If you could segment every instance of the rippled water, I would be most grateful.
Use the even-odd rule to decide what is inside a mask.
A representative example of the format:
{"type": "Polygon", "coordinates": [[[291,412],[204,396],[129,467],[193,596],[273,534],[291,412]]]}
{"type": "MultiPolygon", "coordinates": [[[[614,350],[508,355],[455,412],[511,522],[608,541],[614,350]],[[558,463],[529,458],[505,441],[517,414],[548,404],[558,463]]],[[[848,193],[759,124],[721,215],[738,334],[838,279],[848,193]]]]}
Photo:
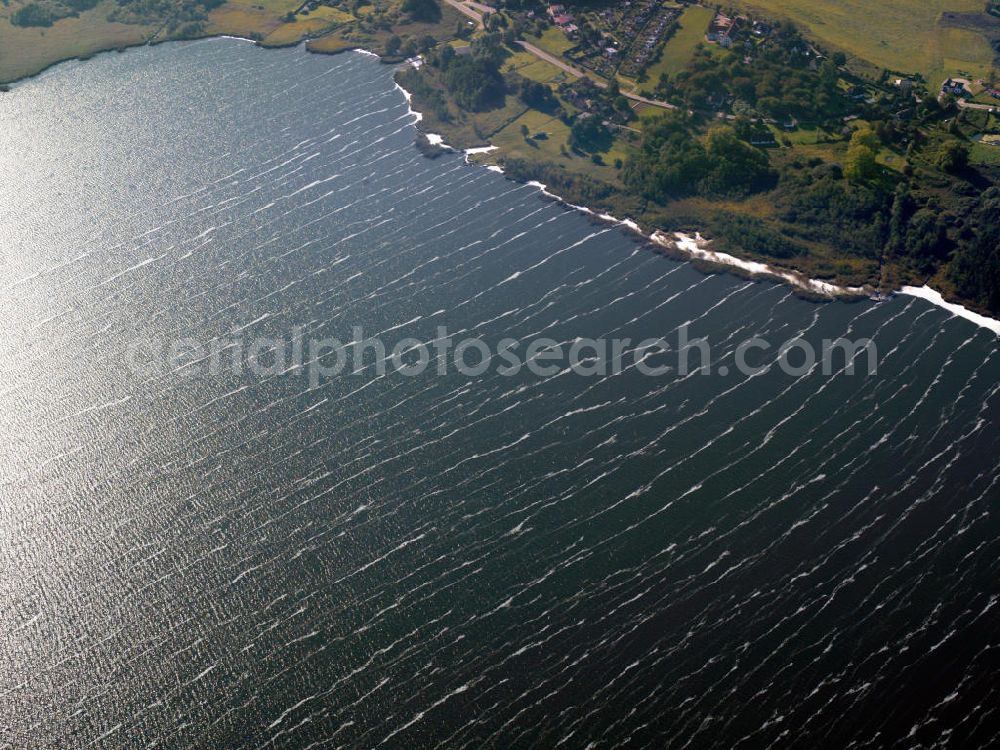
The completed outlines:
{"type": "Polygon", "coordinates": [[[14,748],[501,747],[977,747],[992,742],[1000,708],[1000,521],[1000,360],[997,336],[917,299],[815,307],[779,286],[699,273],[655,254],[455,155],[427,161],[413,147],[412,117],[386,66],[361,55],[323,57],[215,40],[134,50],[60,67],[0,98],[2,376],[0,429],[0,746],[14,748]],[[685,322],[712,342],[717,366],[731,361],[737,343],[758,334],[772,341],[872,336],[879,349],[879,374],[646,377],[631,369],[612,377],[345,376],[311,384],[300,369],[271,377],[129,370],[127,353],[135,342],[239,336],[350,336],[350,328],[428,340],[440,324],[483,340],[667,335],[685,322]]]}

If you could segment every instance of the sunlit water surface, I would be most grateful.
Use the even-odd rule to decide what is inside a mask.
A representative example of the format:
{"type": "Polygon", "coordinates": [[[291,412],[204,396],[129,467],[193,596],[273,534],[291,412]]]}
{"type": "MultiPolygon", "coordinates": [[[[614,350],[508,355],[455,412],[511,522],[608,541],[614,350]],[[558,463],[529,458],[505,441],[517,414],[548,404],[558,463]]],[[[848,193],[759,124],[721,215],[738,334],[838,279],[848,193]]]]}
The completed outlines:
{"type": "Polygon", "coordinates": [[[413,148],[413,118],[387,67],[364,55],[312,56],[300,50],[265,51],[231,39],[139,49],[60,66],[0,97],[0,302],[3,350],[0,374],[0,747],[18,748],[593,747],[978,747],[992,741],[1000,707],[1000,519],[1000,360],[997,336],[915,298],[815,307],[780,286],[699,274],[540,198],[538,192],[452,155],[428,161],[413,148]],[[688,320],[692,336],[709,336],[716,365],[726,365],[743,339],[872,337],[880,355],[878,374],[645,377],[633,368],[615,376],[345,376],[311,384],[302,369],[268,377],[192,374],[189,368],[133,372],[128,363],[136,342],[349,336],[354,324],[388,339],[432,339],[439,325],[495,344],[500,338],[665,337],[688,320]]]}

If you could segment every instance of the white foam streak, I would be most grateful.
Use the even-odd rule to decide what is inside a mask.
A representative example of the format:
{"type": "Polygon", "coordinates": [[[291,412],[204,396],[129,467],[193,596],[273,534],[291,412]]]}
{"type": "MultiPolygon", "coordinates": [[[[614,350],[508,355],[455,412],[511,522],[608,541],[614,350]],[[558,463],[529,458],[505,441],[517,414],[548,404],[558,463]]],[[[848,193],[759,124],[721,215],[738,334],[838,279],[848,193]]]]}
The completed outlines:
{"type": "MultiPolygon", "coordinates": [[[[872,291],[866,287],[845,287],[810,278],[798,273],[775,268],[763,263],[744,260],[728,254],[706,249],[708,242],[697,233],[693,236],[682,233],[674,233],[673,239],[659,230],[647,235],[636,221],[628,218],[620,219],[607,213],[598,213],[587,207],[573,204],[548,190],[547,186],[537,181],[528,181],[527,185],[538,188],[544,195],[559,201],[571,208],[619,225],[645,237],[657,244],[679,250],[694,259],[700,259],[739,269],[756,276],[766,276],[810,292],[833,298],[868,296],[872,291]]],[[[501,173],[500,167],[490,167],[501,173]]]]}
{"type": "Polygon", "coordinates": [[[650,239],[660,244],[673,247],[696,259],[705,260],[722,265],[737,268],[750,274],[777,278],[795,287],[829,297],[855,297],[869,294],[870,290],[865,287],[845,287],[814,279],[809,278],[799,273],[776,268],[764,263],[746,260],[724,253],[708,249],[709,242],[697,233],[693,236],[682,233],[674,233],[674,240],[659,232],[654,232],[650,239]]]}
{"type": "Polygon", "coordinates": [[[903,286],[899,293],[902,294],[921,298],[950,312],[954,315],[970,321],[981,327],[989,330],[1000,336],[1000,320],[990,318],[970,310],[961,305],[945,301],[941,293],[925,285],[921,287],[903,286]]]}

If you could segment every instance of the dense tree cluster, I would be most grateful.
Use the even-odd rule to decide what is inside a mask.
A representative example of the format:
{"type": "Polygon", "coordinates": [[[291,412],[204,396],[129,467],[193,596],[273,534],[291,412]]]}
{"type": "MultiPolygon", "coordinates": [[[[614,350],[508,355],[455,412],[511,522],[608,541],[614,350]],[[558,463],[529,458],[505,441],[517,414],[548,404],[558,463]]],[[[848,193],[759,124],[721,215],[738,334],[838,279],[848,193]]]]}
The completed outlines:
{"type": "Polygon", "coordinates": [[[786,232],[798,237],[837,248],[838,252],[870,259],[879,259],[887,238],[888,217],[892,196],[879,184],[855,183],[846,180],[840,167],[816,159],[804,164],[796,160],[781,170],[779,183],[771,198],[786,232]]]}
{"type": "Polygon", "coordinates": [[[549,86],[520,76],[510,76],[511,80],[516,88],[519,98],[528,106],[543,112],[552,113],[559,108],[559,103],[549,86]]]}
{"type": "Polygon", "coordinates": [[[27,27],[47,27],[52,25],[54,21],[63,16],[58,16],[52,12],[49,8],[35,2],[32,2],[16,10],[11,14],[10,19],[11,23],[18,26],[27,27]]]}
{"type": "Polygon", "coordinates": [[[759,218],[737,214],[719,212],[712,220],[712,231],[726,243],[750,252],[781,259],[789,259],[807,252],[805,246],[788,238],[770,227],[759,218]]]}
{"type": "Polygon", "coordinates": [[[401,6],[402,12],[408,14],[412,20],[421,22],[430,23],[440,21],[442,14],[441,8],[438,0],[404,0],[401,6]]]}
{"type": "Polygon", "coordinates": [[[1000,189],[992,187],[981,195],[975,208],[971,213],[966,235],[960,244],[953,262],[950,275],[960,295],[994,312],[1000,312],[1000,189]]]}
{"type": "Polygon", "coordinates": [[[57,20],[61,18],[75,16],[84,11],[92,9],[98,4],[99,0],[61,0],[61,2],[52,2],[44,5],[36,2],[28,3],[12,13],[10,19],[12,24],[24,27],[45,27],[50,26],[57,20]]]}
{"type": "Polygon", "coordinates": [[[813,122],[831,122],[843,114],[845,104],[838,83],[839,76],[836,64],[829,59],[819,63],[807,44],[793,31],[786,27],[770,39],[750,49],[741,49],[720,54],[704,48],[697,50],[690,64],[672,80],[665,77],[658,83],[656,93],[684,106],[695,109],[716,109],[725,104],[740,112],[783,120],[790,118],[813,122]]]}
{"type": "Polygon", "coordinates": [[[154,24],[162,24],[168,33],[178,33],[182,36],[195,36],[203,32],[210,11],[224,4],[225,0],[118,0],[116,9],[109,15],[109,20],[127,23],[154,24]]]}
{"type": "Polygon", "coordinates": [[[689,117],[678,113],[670,113],[647,123],[641,151],[631,156],[625,164],[623,178],[627,186],[649,199],[660,203],[691,195],[711,197],[742,197],[768,188],[773,184],[775,176],[764,153],[739,138],[730,126],[717,126],[710,129],[704,137],[697,137],[689,117]]]}
{"type": "Polygon", "coordinates": [[[460,56],[453,59],[444,71],[444,82],[457,104],[464,109],[475,112],[502,106],[505,93],[504,80],[498,68],[487,60],[470,56],[460,56]]]}
{"type": "Polygon", "coordinates": [[[609,150],[612,142],[612,136],[610,131],[603,123],[601,119],[588,113],[583,113],[575,118],[572,124],[569,139],[569,145],[577,151],[591,153],[609,150]]]}
{"type": "Polygon", "coordinates": [[[499,66],[507,54],[502,41],[502,35],[498,33],[487,33],[475,39],[466,54],[458,54],[452,45],[444,45],[427,55],[427,62],[430,67],[439,71],[441,80],[458,106],[472,112],[488,110],[504,104],[507,87],[499,66]]]}
{"type": "Polygon", "coordinates": [[[397,74],[397,79],[400,85],[419,100],[421,108],[432,113],[443,122],[448,122],[453,119],[443,92],[433,87],[419,71],[408,66],[397,74]]]}

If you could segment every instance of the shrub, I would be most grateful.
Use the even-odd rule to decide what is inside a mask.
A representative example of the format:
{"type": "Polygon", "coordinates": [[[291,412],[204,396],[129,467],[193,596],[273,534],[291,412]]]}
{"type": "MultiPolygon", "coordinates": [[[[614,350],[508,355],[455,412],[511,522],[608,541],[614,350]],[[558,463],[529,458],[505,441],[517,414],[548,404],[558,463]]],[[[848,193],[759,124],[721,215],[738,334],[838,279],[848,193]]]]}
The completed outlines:
{"type": "Polygon", "coordinates": [[[57,18],[51,11],[37,3],[32,2],[26,5],[11,14],[10,20],[12,24],[23,27],[50,27],[57,18]]]}

